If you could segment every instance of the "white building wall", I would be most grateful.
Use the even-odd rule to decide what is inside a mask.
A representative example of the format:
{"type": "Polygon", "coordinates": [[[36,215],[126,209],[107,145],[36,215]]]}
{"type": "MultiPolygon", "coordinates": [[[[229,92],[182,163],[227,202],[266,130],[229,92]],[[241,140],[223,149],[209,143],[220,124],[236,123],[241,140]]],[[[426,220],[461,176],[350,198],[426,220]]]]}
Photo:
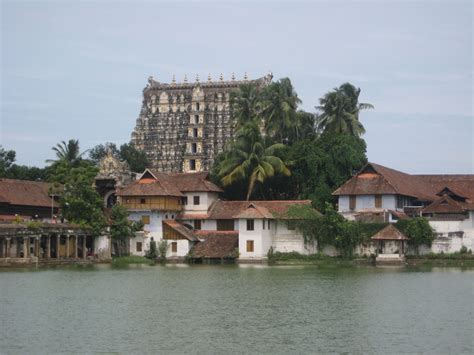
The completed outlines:
{"type": "Polygon", "coordinates": [[[111,237],[109,236],[98,236],[94,238],[94,255],[100,260],[107,260],[111,259],[111,237]]]}
{"type": "MultiPolygon", "coordinates": [[[[338,212],[354,212],[366,209],[375,209],[375,195],[356,195],[356,207],[354,211],[350,211],[350,198],[348,195],[338,196],[338,212]]],[[[382,195],[382,209],[387,209],[396,210],[396,195],[382,195]]]]}
{"type": "Polygon", "coordinates": [[[350,211],[350,199],[348,195],[342,195],[338,197],[338,211],[341,212],[350,211]]]}
{"type": "MultiPolygon", "coordinates": [[[[397,202],[396,195],[382,195],[382,208],[385,209],[392,210],[396,210],[396,204],[397,202]]],[[[375,204],[375,199],[374,202],[375,204]]]]}
{"type": "Polygon", "coordinates": [[[187,192],[183,194],[187,197],[187,203],[184,207],[184,212],[189,214],[194,213],[202,214],[207,212],[211,204],[218,199],[218,194],[214,192],[187,192]],[[200,200],[198,205],[194,205],[194,196],[199,196],[200,200]]]}
{"type": "Polygon", "coordinates": [[[373,195],[359,195],[357,196],[356,197],[356,210],[371,209],[375,208],[375,196],[373,195]]]}
{"type": "Polygon", "coordinates": [[[247,219],[239,219],[239,259],[263,259],[267,257],[268,250],[269,250],[272,244],[271,237],[271,231],[267,229],[263,231],[263,219],[254,219],[254,231],[247,231],[247,219]],[[254,240],[254,252],[247,252],[247,240],[254,240]]]}
{"type": "Polygon", "coordinates": [[[434,228],[435,232],[441,234],[433,242],[431,248],[420,248],[420,252],[425,253],[433,252],[434,253],[442,253],[440,252],[448,253],[459,252],[463,246],[474,251],[474,229],[472,226],[472,211],[470,211],[470,218],[460,221],[429,221],[430,225],[434,228]],[[455,232],[463,232],[462,237],[455,232]]]}

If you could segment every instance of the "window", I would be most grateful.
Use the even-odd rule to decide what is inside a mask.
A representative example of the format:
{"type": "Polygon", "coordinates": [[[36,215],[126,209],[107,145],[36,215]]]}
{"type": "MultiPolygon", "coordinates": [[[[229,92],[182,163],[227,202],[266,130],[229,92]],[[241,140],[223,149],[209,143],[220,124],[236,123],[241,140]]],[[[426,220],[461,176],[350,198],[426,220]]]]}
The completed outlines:
{"type": "Polygon", "coordinates": [[[265,230],[266,220],[264,219],[262,220],[263,224],[263,230],[265,230]]]}
{"type": "Polygon", "coordinates": [[[145,198],[141,198],[140,201],[141,204],[145,204],[146,203],[146,199],[145,198]]]}
{"type": "Polygon", "coordinates": [[[234,220],[230,219],[228,220],[217,220],[217,230],[220,231],[233,231],[234,229],[234,220]]]}
{"type": "Polygon", "coordinates": [[[268,220],[268,228],[270,231],[271,227],[271,220],[268,220]]]}
{"type": "Polygon", "coordinates": [[[201,220],[194,220],[194,229],[199,230],[201,230],[201,220]]]}
{"type": "Polygon", "coordinates": [[[183,197],[183,198],[182,202],[183,200],[183,205],[187,205],[188,203],[188,197],[187,196],[183,197]]]}
{"type": "Polygon", "coordinates": [[[171,252],[176,253],[177,253],[177,242],[172,242],[171,245],[171,252]]]}
{"type": "Polygon", "coordinates": [[[382,208],[382,195],[375,195],[375,208],[382,208]]]}
{"type": "Polygon", "coordinates": [[[252,219],[248,219],[247,222],[247,231],[253,231],[254,229],[254,220],[252,219]]]}
{"type": "Polygon", "coordinates": [[[193,204],[196,205],[200,205],[200,196],[194,196],[193,199],[193,204]]]}
{"type": "Polygon", "coordinates": [[[254,252],[254,241],[252,240],[247,240],[246,245],[246,251],[249,252],[254,252]]]}
{"type": "Polygon", "coordinates": [[[190,162],[190,170],[196,170],[196,163],[195,159],[191,159],[190,162]]]}
{"type": "Polygon", "coordinates": [[[287,229],[290,230],[294,230],[296,229],[295,222],[295,221],[288,220],[287,223],[287,229]]]}
{"type": "Polygon", "coordinates": [[[192,153],[196,153],[197,151],[197,143],[192,143],[191,146],[191,151],[192,153]]]}
{"type": "Polygon", "coordinates": [[[198,137],[198,129],[197,128],[193,128],[193,137],[196,138],[198,137]]]}
{"type": "Polygon", "coordinates": [[[355,210],[356,206],[356,196],[354,195],[352,195],[348,198],[350,199],[349,202],[349,206],[350,210],[355,210]]]}
{"type": "Polygon", "coordinates": [[[142,252],[142,242],[136,242],[136,251],[138,252],[142,252]]]}
{"type": "Polygon", "coordinates": [[[143,217],[142,215],[142,220],[143,224],[147,225],[150,224],[150,216],[148,215],[144,215],[143,217]]]}
{"type": "Polygon", "coordinates": [[[194,118],[194,122],[196,125],[199,121],[199,115],[195,115],[194,118]]]}
{"type": "Polygon", "coordinates": [[[200,104],[198,103],[196,103],[196,110],[199,111],[200,109],[200,104]]]}

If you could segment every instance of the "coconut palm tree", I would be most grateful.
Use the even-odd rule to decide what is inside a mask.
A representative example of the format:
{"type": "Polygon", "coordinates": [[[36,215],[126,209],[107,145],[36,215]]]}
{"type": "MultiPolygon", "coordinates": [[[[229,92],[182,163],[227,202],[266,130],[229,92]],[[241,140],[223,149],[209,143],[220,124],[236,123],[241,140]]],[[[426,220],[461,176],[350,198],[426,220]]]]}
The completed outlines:
{"type": "Polygon", "coordinates": [[[218,175],[223,186],[229,186],[239,181],[247,181],[248,185],[246,199],[248,201],[252,194],[257,183],[263,184],[267,180],[277,174],[281,174],[287,176],[291,175],[290,171],[281,158],[277,156],[278,150],[284,148],[284,144],[276,144],[266,147],[258,126],[256,123],[248,123],[239,130],[236,140],[231,149],[220,164],[218,175]]]}
{"type": "Polygon", "coordinates": [[[63,141],[59,143],[51,149],[55,152],[57,159],[53,160],[46,160],[47,163],[51,163],[64,162],[70,166],[75,166],[81,161],[82,157],[87,151],[80,153],[79,140],[70,139],[67,143],[63,141]]]}
{"type": "Polygon", "coordinates": [[[320,100],[320,105],[315,108],[321,112],[318,118],[319,129],[324,132],[339,133],[347,133],[355,136],[359,136],[366,132],[358,117],[361,110],[374,108],[374,106],[368,103],[359,103],[358,101],[361,89],[356,87],[349,83],[344,83],[339,87],[330,92],[326,93],[320,100]]]}
{"type": "Polygon", "coordinates": [[[231,100],[231,104],[233,111],[234,115],[237,119],[238,126],[244,126],[247,122],[257,121],[261,110],[261,91],[253,82],[248,84],[244,84],[239,87],[239,91],[232,93],[231,100]]]}
{"type": "Polygon", "coordinates": [[[301,101],[298,97],[289,78],[283,78],[267,87],[263,93],[262,102],[262,117],[264,120],[265,133],[283,143],[289,131],[297,124],[296,113],[298,105],[301,101]]]}

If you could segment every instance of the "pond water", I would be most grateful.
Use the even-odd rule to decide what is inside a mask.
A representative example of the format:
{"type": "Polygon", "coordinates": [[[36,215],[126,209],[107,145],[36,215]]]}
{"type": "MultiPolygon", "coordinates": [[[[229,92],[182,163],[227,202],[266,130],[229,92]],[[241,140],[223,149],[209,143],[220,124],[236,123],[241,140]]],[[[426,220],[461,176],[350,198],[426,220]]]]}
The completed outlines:
{"type": "Polygon", "coordinates": [[[434,269],[422,271],[403,268],[334,268],[239,265],[219,266],[134,266],[115,268],[108,265],[67,267],[32,270],[0,270],[0,353],[72,353],[112,352],[125,353],[306,353],[311,352],[392,353],[411,352],[460,354],[473,352],[474,316],[474,271],[454,268],[434,269]]]}

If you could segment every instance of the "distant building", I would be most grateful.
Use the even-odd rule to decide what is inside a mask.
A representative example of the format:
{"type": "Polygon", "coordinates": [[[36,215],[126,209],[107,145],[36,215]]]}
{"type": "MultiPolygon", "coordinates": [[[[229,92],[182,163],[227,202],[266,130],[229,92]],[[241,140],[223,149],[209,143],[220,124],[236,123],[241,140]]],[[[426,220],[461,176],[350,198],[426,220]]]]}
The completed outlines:
{"type": "Polygon", "coordinates": [[[405,173],[373,163],[368,163],[355,175],[336,190],[333,194],[338,197],[338,210],[342,215],[351,220],[389,222],[395,222],[400,219],[416,216],[423,216],[429,219],[431,225],[436,231],[438,237],[430,250],[434,252],[448,252],[459,251],[462,246],[474,249],[474,175],[470,174],[460,175],[414,175],[405,173]]]}
{"type": "Polygon", "coordinates": [[[53,184],[41,182],[0,178],[0,220],[14,220],[16,216],[24,220],[37,219],[45,221],[50,221],[52,217],[57,216],[59,205],[56,200],[58,195],[52,194],[53,184]]]}
{"type": "Polygon", "coordinates": [[[222,74],[218,80],[213,80],[209,77],[207,81],[200,82],[198,77],[194,83],[189,83],[186,78],[183,83],[178,83],[174,80],[170,83],[161,83],[150,77],[147,85],[143,91],[143,103],[132,137],[132,141],[137,148],[145,152],[152,168],[164,172],[190,172],[209,171],[217,155],[224,150],[224,146],[233,138],[236,123],[231,110],[230,101],[231,93],[236,91],[243,84],[253,83],[259,86],[266,86],[272,81],[272,74],[250,82],[245,75],[244,80],[235,80],[234,75],[231,80],[224,81],[222,74]]]}
{"type": "Polygon", "coordinates": [[[166,239],[169,243],[167,256],[171,258],[183,258],[187,256],[198,259],[224,259],[259,260],[265,259],[270,249],[283,252],[297,251],[304,254],[315,253],[315,245],[306,245],[300,232],[296,231],[291,220],[287,215],[289,207],[296,204],[310,205],[310,201],[223,201],[218,198],[221,189],[207,179],[207,173],[162,173],[149,169],[138,180],[118,191],[119,202],[129,210],[131,220],[141,220],[145,224],[144,233],[137,233],[136,237],[130,239],[130,253],[142,256],[150,248],[150,241],[159,242],[166,239]]]}

